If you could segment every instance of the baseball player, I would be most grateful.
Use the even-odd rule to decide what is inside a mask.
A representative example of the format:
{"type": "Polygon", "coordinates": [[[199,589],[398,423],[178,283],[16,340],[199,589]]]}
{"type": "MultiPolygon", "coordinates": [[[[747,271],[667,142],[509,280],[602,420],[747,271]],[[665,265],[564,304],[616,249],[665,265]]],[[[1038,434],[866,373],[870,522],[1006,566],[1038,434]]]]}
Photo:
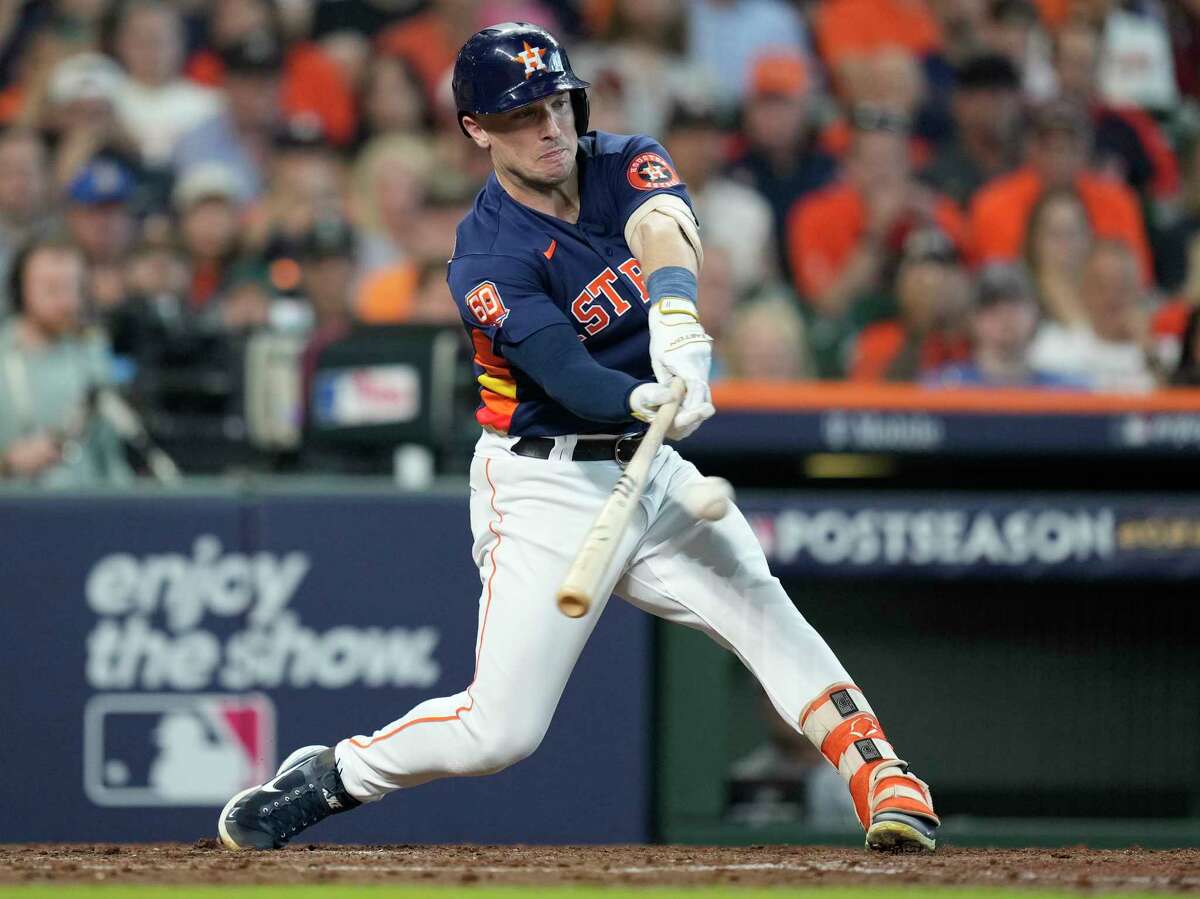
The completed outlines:
{"type": "MultiPolygon", "coordinates": [[[[474,679],[462,693],[426,701],[373,733],[294,751],[270,782],[234,795],[219,817],[220,839],[230,848],[276,848],[321,819],[438,778],[495,773],[529,756],[542,740],[568,678],[605,604],[600,600],[580,619],[567,618],[555,608],[555,591],[655,411],[673,398],[667,382],[681,378],[687,390],[667,434],[677,440],[694,432],[714,411],[707,382],[712,343],[697,319],[697,279],[704,252],[689,197],[665,149],[649,137],[587,132],[587,83],[574,76],[563,47],[545,29],[508,22],[472,35],[457,56],[452,85],[464,134],[491,157],[494,172],[459,227],[447,278],[473,347],[480,402],[475,416],[482,427],[470,473],[472,550],[481,578],[474,679]]],[[[648,485],[599,595],[614,594],[648,612],[703,631],[742,660],[758,679],[781,716],[810,739],[846,780],[870,848],[932,851],[938,822],[927,787],[897,755],[861,691],[773,577],[751,528],[736,508],[717,521],[697,521],[677,500],[702,477],[693,466],[665,445],[654,458],[648,485]]]]}

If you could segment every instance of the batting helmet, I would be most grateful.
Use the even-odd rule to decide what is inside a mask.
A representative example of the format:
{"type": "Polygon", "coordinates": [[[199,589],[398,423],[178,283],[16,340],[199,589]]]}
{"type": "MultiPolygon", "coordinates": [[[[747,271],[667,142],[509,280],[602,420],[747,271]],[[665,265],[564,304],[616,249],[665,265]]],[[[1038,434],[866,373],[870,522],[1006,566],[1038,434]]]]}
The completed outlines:
{"type": "Polygon", "coordinates": [[[461,128],[463,116],[506,112],[519,108],[561,91],[570,91],[577,132],[582,135],[587,129],[588,105],[585,89],[591,85],[573,74],[566,52],[555,38],[543,28],[529,23],[509,22],[488,27],[474,34],[460,49],[455,63],[452,86],[461,128]]]}

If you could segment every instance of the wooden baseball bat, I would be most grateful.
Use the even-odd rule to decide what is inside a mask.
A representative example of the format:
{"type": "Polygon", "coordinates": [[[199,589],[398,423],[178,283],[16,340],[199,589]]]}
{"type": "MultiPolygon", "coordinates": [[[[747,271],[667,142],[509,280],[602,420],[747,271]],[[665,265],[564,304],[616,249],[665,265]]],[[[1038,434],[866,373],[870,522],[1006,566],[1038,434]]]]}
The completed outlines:
{"type": "Polygon", "coordinates": [[[659,408],[644,438],[620,477],[585,538],[557,594],[558,609],[569,618],[582,618],[598,598],[602,580],[612,561],[622,535],[647,484],[650,467],[674,418],[684,394],[683,380],[675,379],[671,382],[672,399],[659,408]]]}

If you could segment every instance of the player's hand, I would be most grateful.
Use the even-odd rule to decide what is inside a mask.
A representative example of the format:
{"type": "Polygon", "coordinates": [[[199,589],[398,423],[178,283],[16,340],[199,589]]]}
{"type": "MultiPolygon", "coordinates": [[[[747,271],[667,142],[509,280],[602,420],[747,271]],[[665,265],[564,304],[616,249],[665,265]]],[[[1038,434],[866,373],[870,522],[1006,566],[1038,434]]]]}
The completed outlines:
{"type": "MultiPolygon", "coordinates": [[[[648,423],[653,422],[661,406],[672,401],[673,395],[670,386],[654,382],[648,382],[640,385],[631,392],[629,400],[632,415],[638,420],[648,423]]],[[[694,433],[705,419],[711,416],[711,412],[698,418],[694,416],[684,416],[684,407],[682,402],[666,434],[667,438],[673,440],[681,440],[694,433]]]]}
{"type": "Polygon", "coordinates": [[[668,436],[672,439],[684,439],[715,413],[708,382],[711,363],[711,339],[699,322],[695,305],[689,301],[668,297],[655,304],[650,310],[649,319],[651,364],[656,378],[663,386],[677,376],[685,382],[686,393],[668,436]]]}

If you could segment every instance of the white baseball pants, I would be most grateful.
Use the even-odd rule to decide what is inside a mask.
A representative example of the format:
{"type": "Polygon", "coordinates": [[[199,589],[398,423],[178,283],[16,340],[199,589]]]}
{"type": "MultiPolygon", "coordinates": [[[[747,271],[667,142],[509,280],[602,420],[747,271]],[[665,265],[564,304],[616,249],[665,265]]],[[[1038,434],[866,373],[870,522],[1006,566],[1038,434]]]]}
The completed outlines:
{"type": "MultiPolygon", "coordinates": [[[[573,558],[621,472],[616,462],[570,462],[576,436],[561,437],[549,460],[520,457],[508,451],[515,439],[485,433],[478,444],[470,475],[473,553],[482,581],[473,682],[461,693],[425,702],[370,735],[344,739],[335,747],[344,785],[352,796],[366,802],[440,777],[491,774],[529,756],[542,741],[569,676],[607,601],[597,602],[586,617],[574,621],[559,613],[553,597],[573,558]]],[[[736,507],[716,522],[694,521],[672,498],[702,475],[672,449],[664,446],[653,461],[651,479],[606,580],[613,593],[647,612],[703,631],[739,657],[761,683],[779,713],[798,728],[804,708],[831,686],[851,680],[829,647],[797,610],[772,573],[751,528],[736,507]]]]}

